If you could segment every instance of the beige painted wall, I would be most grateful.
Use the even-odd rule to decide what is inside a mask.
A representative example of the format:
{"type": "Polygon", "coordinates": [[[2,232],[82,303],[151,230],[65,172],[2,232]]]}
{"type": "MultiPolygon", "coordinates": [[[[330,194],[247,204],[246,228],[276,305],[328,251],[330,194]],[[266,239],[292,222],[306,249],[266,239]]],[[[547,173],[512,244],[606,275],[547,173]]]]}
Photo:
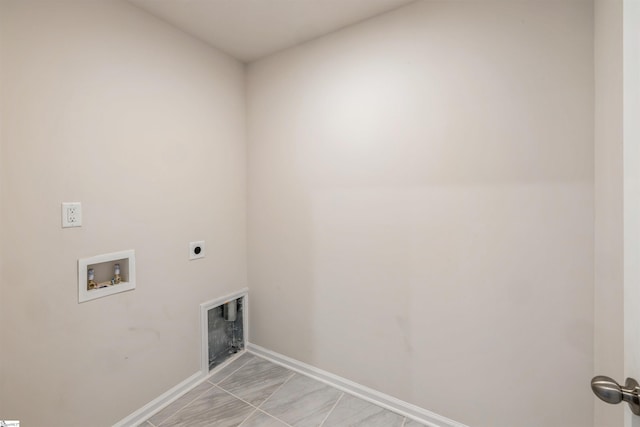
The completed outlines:
{"type": "Polygon", "coordinates": [[[0,323],[3,332],[0,395],[0,413],[9,419],[20,419],[26,426],[109,426],[199,370],[199,303],[246,286],[244,99],[243,66],[122,1],[66,1],[2,0],[2,96],[0,108],[3,114],[1,163],[3,260],[4,268],[1,280],[0,323]],[[137,290],[78,305],[77,258],[131,248],[137,251],[137,290]],[[60,202],[82,201],[84,227],[77,229],[60,229],[60,202]],[[207,258],[188,262],[188,241],[206,239],[207,258]]]}
{"type": "Polygon", "coordinates": [[[423,1],[250,65],[248,72],[249,178],[249,276],[252,298],[251,341],[475,427],[582,427],[593,424],[593,400],[587,385],[593,371],[594,252],[593,39],[593,5],[587,1],[531,1],[515,2],[423,1]]]}
{"type": "MultiPolygon", "coordinates": [[[[620,381],[624,379],[623,337],[624,333],[623,320],[623,193],[622,120],[622,0],[595,0],[595,7],[595,163],[595,306],[594,375],[608,375],[620,381]]],[[[622,426],[625,409],[595,400],[594,425],[598,427],[622,426]]]]}

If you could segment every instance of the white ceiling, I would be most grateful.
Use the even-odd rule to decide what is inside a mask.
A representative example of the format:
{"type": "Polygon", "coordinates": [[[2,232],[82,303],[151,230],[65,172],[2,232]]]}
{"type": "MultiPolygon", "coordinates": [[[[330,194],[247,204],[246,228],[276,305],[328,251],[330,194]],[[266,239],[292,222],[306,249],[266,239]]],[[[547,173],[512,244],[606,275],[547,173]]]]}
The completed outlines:
{"type": "Polygon", "coordinates": [[[409,3],[415,0],[128,0],[134,4],[190,34],[231,55],[244,62],[248,62],[328,33],[409,3]]]}

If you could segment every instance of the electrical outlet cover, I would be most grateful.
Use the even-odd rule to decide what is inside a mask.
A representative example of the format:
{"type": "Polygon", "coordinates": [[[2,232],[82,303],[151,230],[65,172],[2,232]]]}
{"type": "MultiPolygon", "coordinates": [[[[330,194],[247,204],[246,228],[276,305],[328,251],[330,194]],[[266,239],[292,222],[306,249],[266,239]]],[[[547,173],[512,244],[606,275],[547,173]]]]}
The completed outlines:
{"type": "Polygon", "coordinates": [[[205,242],[203,241],[197,241],[193,242],[189,242],[189,259],[192,260],[203,258],[204,258],[205,254],[205,242]]]}
{"type": "Polygon", "coordinates": [[[81,227],[82,223],[82,211],[80,202],[66,202],[62,204],[62,228],[81,227]]]}

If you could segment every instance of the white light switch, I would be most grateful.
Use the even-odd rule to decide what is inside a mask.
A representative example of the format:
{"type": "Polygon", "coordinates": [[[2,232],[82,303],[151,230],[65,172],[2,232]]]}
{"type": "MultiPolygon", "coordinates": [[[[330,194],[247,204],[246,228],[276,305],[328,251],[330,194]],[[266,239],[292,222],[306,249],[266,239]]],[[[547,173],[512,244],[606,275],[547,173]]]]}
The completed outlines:
{"type": "Polygon", "coordinates": [[[80,227],[82,224],[82,219],[81,202],[67,202],[62,204],[62,228],[76,227],[80,227]]]}

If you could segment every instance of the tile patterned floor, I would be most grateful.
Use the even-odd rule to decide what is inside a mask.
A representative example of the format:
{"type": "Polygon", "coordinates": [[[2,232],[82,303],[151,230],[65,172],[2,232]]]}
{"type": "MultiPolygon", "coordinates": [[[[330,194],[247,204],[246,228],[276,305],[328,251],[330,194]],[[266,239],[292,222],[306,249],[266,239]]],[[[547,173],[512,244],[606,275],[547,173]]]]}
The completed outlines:
{"type": "Polygon", "coordinates": [[[213,375],[208,379],[149,419],[140,427],[197,427],[204,426],[227,427],[414,427],[424,427],[419,423],[338,390],[325,384],[294,372],[252,354],[245,353],[213,375]]]}

